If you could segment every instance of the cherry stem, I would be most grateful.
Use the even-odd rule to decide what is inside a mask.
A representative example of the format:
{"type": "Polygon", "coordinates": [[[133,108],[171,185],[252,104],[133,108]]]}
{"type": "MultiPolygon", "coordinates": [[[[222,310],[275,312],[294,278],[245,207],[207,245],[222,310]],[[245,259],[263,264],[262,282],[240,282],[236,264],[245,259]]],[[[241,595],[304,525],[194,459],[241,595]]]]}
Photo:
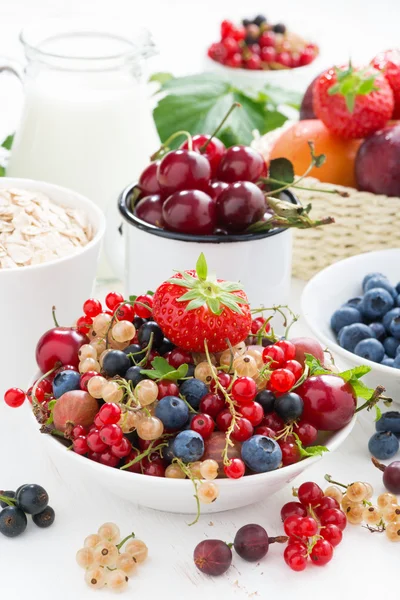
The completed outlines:
{"type": "Polygon", "coordinates": [[[56,307],[54,306],[52,306],[52,315],[55,326],[55,327],[59,327],[59,324],[56,317],[56,307]]]}
{"type": "Polygon", "coordinates": [[[145,451],[138,455],[128,463],[120,467],[120,470],[124,470],[139,462],[144,458],[153,452],[156,452],[169,444],[165,443],[162,443],[154,447],[154,440],[145,451]]]}
{"type": "Polygon", "coordinates": [[[270,537],[268,538],[269,544],[276,543],[284,543],[288,542],[289,538],[288,536],[277,536],[275,537],[270,537]]]}
{"type": "Polygon", "coordinates": [[[371,460],[374,466],[383,472],[385,471],[386,467],[385,465],[379,462],[376,458],[372,457],[371,460]]]}
{"type": "Polygon", "coordinates": [[[41,405],[38,401],[36,397],[36,391],[38,386],[47,376],[51,374],[55,371],[62,366],[61,363],[57,362],[55,366],[40,377],[35,383],[32,389],[32,404],[37,408],[38,408],[42,409],[41,405]]]}
{"type": "Polygon", "coordinates": [[[135,537],[135,535],[132,531],[132,533],[128,535],[118,544],[116,546],[118,550],[119,551],[124,544],[130,539],[136,538],[135,537]]]}
{"type": "Polygon", "coordinates": [[[16,502],[16,500],[12,498],[2,495],[0,495],[0,501],[6,502],[5,503],[9,506],[15,506],[16,502]]]}
{"type": "Polygon", "coordinates": [[[217,134],[221,129],[235,108],[240,107],[241,107],[241,103],[236,102],[232,104],[232,105],[220,123],[208,139],[199,149],[199,153],[204,153],[207,147],[211,141],[217,134]]]}
{"type": "MultiPolygon", "coordinates": [[[[369,400],[366,401],[366,402],[356,409],[356,413],[361,411],[365,409],[369,410],[375,406],[380,399],[382,399],[382,395],[385,390],[385,388],[384,387],[380,385],[375,389],[369,400]]],[[[389,404],[393,401],[389,398],[385,398],[384,401],[387,406],[389,404]]]]}
{"type": "Polygon", "coordinates": [[[171,135],[150,158],[151,162],[152,161],[156,160],[169,151],[168,147],[171,142],[178,137],[182,136],[186,136],[188,143],[188,148],[191,152],[193,149],[193,143],[191,134],[188,131],[180,130],[171,135]]]}
{"type": "Polygon", "coordinates": [[[346,491],[349,486],[342,483],[336,481],[331,478],[331,475],[327,474],[325,474],[324,479],[330,483],[334,485],[337,485],[342,487],[346,489],[346,491]]]}

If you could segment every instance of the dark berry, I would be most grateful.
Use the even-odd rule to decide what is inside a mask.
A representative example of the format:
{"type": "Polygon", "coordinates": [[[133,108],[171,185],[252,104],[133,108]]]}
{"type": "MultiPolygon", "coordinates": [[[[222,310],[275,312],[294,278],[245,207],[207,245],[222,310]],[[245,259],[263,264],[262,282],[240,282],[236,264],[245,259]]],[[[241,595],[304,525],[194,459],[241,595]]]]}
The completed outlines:
{"type": "Polygon", "coordinates": [[[128,356],[133,363],[133,364],[137,364],[139,363],[145,358],[146,354],[146,350],[143,350],[139,344],[132,344],[125,348],[123,352],[128,356]]]}
{"type": "Polygon", "coordinates": [[[273,412],[274,408],[274,405],[276,398],[273,392],[268,390],[263,390],[258,393],[255,398],[255,401],[259,403],[263,408],[265,414],[273,412]]]}
{"type": "Polygon", "coordinates": [[[267,532],[262,526],[255,524],[249,524],[242,527],[238,530],[234,539],[234,547],[239,556],[245,560],[253,562],[257,561],[264,557],[267,553],[269,548],[269,540],[267,532]]]}
{"type": "Polygon", "coordinates": [[[47,507],[49,498],[47,492],[42,486],[35,484],[29,484],[22,487],[18,492],[16,496],[17,505],[26,513],[34,515],[40,513],[47,507]]]}
{"type": "Polygon", "coordinates": [[[159,346],[163,343],[164,337],[163,333],[161,329],[157,323],[153,321],[148,321],[142,325],[138,331],[138,340],[141,347],[143,348],[148,346],[152,336],[152,348],[158,349],[159,346]]]}
{"type": "Polygon", "coordinates": [[[257,15],[257,16],[253,21],[254,24],[258,26],[262,25],[262,24],[267,22],[267,20],[265,16],[260,14],[261,15],[257,15]]]}
{"type": "Polygon", "coordinates": [[[180,388],[180,393],[192,407],[196,410],[198,410],[200,403],[201,399],[208,393],[208,389],[207,385],[203,382],[197,379],[189,379],[184,381],[180,388]]]}
{"type": "Polygon", "coordinates": [[[0,533],[8,537],[15,537],[23,533],[26,528],[27,524],[27,518],[24,512],[20,508],[13,506],[8,506],[0,512],[0,533]]]}
{"type": "Polygon", "coordinates": [[[32,520],[38,527],[42,528],[46,528],[52,525],[55,519],[55,513],[53,507],[47,506],[43,511],[39,513],[32,516],[32,520]]]}
{"type": "Polygon", "coordinates": [[[112,377],[116,375],[124,376],[126,372],[129,368],[131,366],[131,362],[127,355],[123,351],[117,350],[110,350],[104,357],[102,366],[103,370],[107,376],[112,377]]]}
{"type": "Polygon", "coordinates": [[[135,388],[138,383],[143,380],[147,377],[141,374],[142,367],[138,366],[131,366],[126,372],[124,376],[124,377],[127,381],[131,381],[134,388],[135,388]]]}
{"type": "Polygon", "coordinates": [[[175,346],[171,341],[166,338],[163,338],[162,342],[158,348],[158,353],[162,356],[168,352],[172,351],[175,347],[175,346]]]}
{"type": "Polygon", "coordinates": [[[208,575],[216,576],[221,575],[227,571],[231,564],[232,560],[232,552],[229,546],[224,541],[212,539],[208,539],[199,543],[194,550],[194,560],[195,564],[200,571],[208,575]]]}
{"type": "Polygon", "coordinates": [[[293,392],[289,392],[281,396],[276,399],[274,407],[275,411],[282,420],[286,423],[293,421],[297,419],[302,416],[304,405],[302,398],[297,394],[293,392]]]}
{"type": "MultiPolygon", "coordinates": [[[[15,498],[16,494],[16,492],[8,490],[4,491],[0,491],[0,495],[4,496],[11,499],[15,498]]],[[[0,500],[0,506],[3,508],[9,506],[7,503],[2,500],[0,500]]]]}
{"type": "Polygon", "coordinates": [[[274,33],[278,33],[283,34],[286,32],[286,27],[284,24],[280,23],[279,23],[275,25],[274,24],[273,29],[274,33]]]}

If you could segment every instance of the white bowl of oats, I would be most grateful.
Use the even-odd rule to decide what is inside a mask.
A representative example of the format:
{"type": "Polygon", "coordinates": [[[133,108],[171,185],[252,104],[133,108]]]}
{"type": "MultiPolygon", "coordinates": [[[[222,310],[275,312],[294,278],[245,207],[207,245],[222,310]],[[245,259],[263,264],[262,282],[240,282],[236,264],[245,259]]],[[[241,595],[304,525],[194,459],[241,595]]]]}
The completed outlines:
{"type": "Polygon", "coordinates": [[[83,301],[91,296],[101,243],[105,229],[105,218],[99,208],[88,199],[75,192],[55,185],[37,181],[5,177],[0,179],[0,312],[2,339],[0,346],[0,398],[9,386],[25,386],[34,367],[35,344],[45,330],[53,327],[52,306],[56,306],[56,316],[60,325],[71,326],[82,308],[83,301]]]}

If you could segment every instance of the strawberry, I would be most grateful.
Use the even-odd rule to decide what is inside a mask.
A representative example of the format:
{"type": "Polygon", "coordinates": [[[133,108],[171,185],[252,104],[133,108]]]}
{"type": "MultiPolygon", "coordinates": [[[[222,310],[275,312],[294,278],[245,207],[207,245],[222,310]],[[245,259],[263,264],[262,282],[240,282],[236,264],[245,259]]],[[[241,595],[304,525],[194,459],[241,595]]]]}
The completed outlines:
{"type": "Polygon", "coordinates": [[[249,334],[252,320],[248,299],[240,284],[221,280],[207,274],[207,263],[202,253],[197,261],[196,270],[186,271],[177,274],[160,285],[155,292],[153,299],[153,317],[170,341],[182,348],[197,352],[203,352],[205,339],[211,353],[224,350],[231,344],[232,346],[244,340],[249,334]]]}
{"type": "Polygon", "coordinates": [[[371,62],[371,65],[383,73],[393,91],[395,104],[392,119],[400,119],[400,49],[392,49],[378,54],[371,62]]]}
{"type": "Polygon", "coordinates": [[[364,69],[354,68],[350,63],[348,67],[332,68],[321,74],[314,84],[313,99],[313,107],[316,115],[331,132],[345,139],[362,138],[382,128],[392,116],[394,105],[394,96],[389,84],[382,74],[371,67],[364,69]]]}

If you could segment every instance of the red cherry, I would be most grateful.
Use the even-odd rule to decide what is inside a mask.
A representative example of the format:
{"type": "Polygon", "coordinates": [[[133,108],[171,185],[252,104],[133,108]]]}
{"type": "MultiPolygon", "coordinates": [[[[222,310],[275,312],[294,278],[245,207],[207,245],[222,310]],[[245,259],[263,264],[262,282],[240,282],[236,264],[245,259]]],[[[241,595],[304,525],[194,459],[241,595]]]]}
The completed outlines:
{"type": "Polygon", "coordinates": [[[210,164],[206,157],[194,151],[177,149],[167,153],[162,159],[158,167],[157,174],[158,181],[161,188],[165,193],[171,194],[174,192],[185,190],[207,190],[211,174],[211,169],[210,164]]]}
{"type": "Polygon", "coordinates": [[[325,539],[319,539],[315,544],[310,553],[310,558],[313,563],[318,566],[322,566],[328,563],[332,559],[333,553],[333,548],[331,544],[325,539]]]}
{"type": "Polygon", "coordinates": [[[239,232],[243,231],[252,224],[260,220],[264,214],[265,210],[265,198],[263,192],[255,184],[248,181],[242,181],[240,182],[232,183],[223,191],[219,195],[216,201],[217,216],[218,224],[230,231],[235,232],[239,232]]]}
{"type": "Polygon", "coordinates": [[[189,364],[192,362],[192,358],[191,354],[187,351],[183,349],[179,348],[174,348],[171,352],[168,361],[170,365],[177,369],[183,364],[189,364]]]}
{"type": "Polygon", "coordinates": [[[282,349],[275,345],[271,345],[266,347],[263,351],[263,355],[262,355],[264,363],[269,363],[269,367],[272,369],[276,369],[282,366],[285,361],[284,357],[284,353],[282,349]]]}
{"type": "Polygon", "coordinates": [[[296,382],[300,378],[303,372],[303,368],[301,364],[298,361],[294,360],[289,360],[284,364],[284,368],[289,370],[294,374],[296,382]]]}
{"type": "Polygon", "coordinates": [[[271,31],[264,31],[261,35],[259,39],[259,44],[262,48],[267,47],[271,47],[275,46],[275,33],[271,31]]]}
{"type": "Polygon", "coordinates": [[[101,453],[99,461],[100,464],[111,467],[116,467],[119,463],[120,459],[113,454],[110,450],[106,450],[105,452],[101,453]]]}
{"type": "Polygon", "coordinates": [[[75,438],[72,445],[73,447],[73,451],[78,454],[81,455],[87,454],[89,451],[89,449],[86,436],[81,435],[75,438]]]}
{"type": "Polygon", "coordinates": [[[161,190],[157,178],[157,171],[160,161],[156,161],[149,164],[144,170],[140,176],[138,184],[143,196],[146,196],[154,194],[159,194],[161,190]]]}
{"type": "MultiPolygon", "coordinates": [[[[198,152],[208,159],[211,169],[211,177],[215,177],[219,165],[222,158],[226,151],[226,148],[222,141],[215,137],[208,141],[211,136],[203,134],[193,135],[192,142],[193,151],[198,152]],[[207,142],[207,145],[203,152],[202,148],[207,142]]],[[[188,150],[188,142],[187,140],[181,145],[180,149],[188,150]]]]}
{"type": "Polygon", "coordinates": [[[76,328],[78,332],[84,335],[85,335],[89,332],[93,322],[92,318],[89,317],[85,315],[86,316],[81,316],[76,322],[76,328]]]}
{"type": "Polygon", "coordinates": [[[80,380],[80,389],[84,391],[87,391],[87,386],[89,381],[92,377],[100,375],[98,374],[100,373],[93,371],[89,371],[81,375],[80,380]]]}
{"type": "Polygon", "coordinates": [[[89,342],[88,338],[72,328],[62,327],[57,327],[46,331],[39,340],[36,347],[36,360],[40,370],[44,373],[54,368],[57,364],[64,365],[70,365],[74,367],[78,367],[79,363],[78,351],[81,346],[89,342]]]}
{"type": "Polygon", "coordinates": [[[301,484],[298,490],[298,496],[299,500],[303,505],[307,507],[310,505],[314,507],[318,505],[324,496],[322,489],[314,482],[306,482],[301,484]]]}
{"type": "Polygon", "coordinates": [[[83,310],[86,316],[93,318],[102,312],[102,306],[100,301],[96,299],[90,298],[90,299],[86,300],[83,306],[83,310]]]}
{"type": "Polygon", "coordinates": [[[123,437],[119,445],[113,445],[111,448],[112,453],[117,457],[120,458],[124,458],[129,455],[132,449],[131,443],[129,442],[127,438],[123,437]]]}
{"type": "Polygon", "coordinates": [[[195,415],[190,424],[190,429],[200,434],[204,438],[202,439],[207,439],[211,434],[214,430],[215,425],[213,420],[210,415],[206,414],[207,413],[201,414],[202,413],[195,415]]]}
{"type": "Polygon", "coordinates": [[[242,416],[248,419],[253,426],[259,425],[262,421],[264,416],[263,407],[257,402],[253,402],[250,404],[242,405],[240,408],[240,412],[242,416]]]}
{"type": "Polygon", "coordinates": [[[266,166],[264,158],[260,153],[248,146],[241,146],[237,145],[227,149],[221,160],[218,171],[218,179],[227,183],[244,182],[257,182],[260,177],[266,172],[266,166]]]}
{"type": "Polygon", "coordinates": [[[211,417],[216,418],[218,414],[222,412],[225,405],[225,402],[219,395],[210,393],[205,395],[200,401],[199,410],[203,413],[209,414],[211,417]]]}
{"type": "Polygon", "coordinates": [[[233,479],[239,479],[244,475],[245,471],[245,464],[241,459],[237,458],[230,459],[229,465],[224,465],[224,472],[227,477],[233,479]]]}
{"type": "Polygon", "coordinates": [[[335,524],[329,524],[321,528],[320,535],[324,538],[334,547],[338,545],[342,540],[343,535],[341,530],[335,524]]]}
{"type": "Polygon", "coordinates": [[[163,227],[163,223],[162,208],[164,201],[159,194],[155,194],[151,195],[148,195],[139,200],[135,205],[134,214],[141,220],[158,227],[163,227]]]}
{"type": "Polygon", "coordinates": [[[21,389],[15,387],[7,390],[4,395],[4,400],[7,405],[14,408],[20,407],[24,402],[26,398],[25,392],[21,389]]]}
{"type": "Polygon", "coordinates": [[[281,512],[281,518],[284,523],[286,518],[292,516],[307,517],[307,510],[300,502],[292,501],[287,503],[282,507],[281,512]]]}
{"type": "Polygon", "coordinates": [[[136,298],[134,305],[134,310],[136,315],[142,318],[148,318],[152,316],[153,297],[147,294],[145,295],[141,295],[136,298]]]}
{"type": "Polygon", "coordinates": [[[265,46],[261,48],[261,60],[267,64],[277,62],[276,60],[277,54],[276,50],[272,46],[266,47],[265,46]]]}
{"type": "Polygon", "coordinates": [[[269,385],[272,390],[282,393],[286,393],[292,388],[295,383],[295,377],[293,373],[289,370],[284,368],[280,368],[272,372],[269,381],[269,385]]]}
{"type": "Polygon", "coordinates": [[[335,508],[329,508],[325,510],[320,514],[320,519],[321,525],[336,525],[339,529],[343,531],[347,524],[347,519],[345,513],[339,509],[335,508]]]}
{"type": "MultiPolygon", "coordinates": [[[[211,235],[214,231],[216,224],[216,203],[208,194],[203,191],[197,190],[185,190],[172,193],[163,204],[162,210],[163,220],[167,229],[178,232],[196,235],[211,235]]],[[[223,193],[218,197],[219,201],[223,193]]]]}
{"type": "Polygon", "coordinates": [[[278,340],[274,345],[281,348],[283,350],[284,354],[285,361],[288,361],[294,359],[296,354],[296,346],[289,341],[284,339],[282,340],[278,340]]]}
{"type": "Polygon", "coordinates": [[[158,400],[159,400],[166,396],[179,396],[179,389],[175,382],[166,380],[162,380],[157,383],[158,389],[158,400]]]}
{"type": "Polygon", "coordinates": [[[238,377],[234,382],[232,386],[231,393],[234,400],[240,404],[250,404],[254,399],[257,393],[257,387],[255,382],[252,378],[248,377],[238,377]]]}
{"type": "Polygon", "coordinates": [[[216,201],[219,196],[223,190],[224,191],[228,186],[229,185],[225,182],[217,181],[218,180],[211,182],[210,187],[209,185],[208,193],[213,200],[216,201]]]}

